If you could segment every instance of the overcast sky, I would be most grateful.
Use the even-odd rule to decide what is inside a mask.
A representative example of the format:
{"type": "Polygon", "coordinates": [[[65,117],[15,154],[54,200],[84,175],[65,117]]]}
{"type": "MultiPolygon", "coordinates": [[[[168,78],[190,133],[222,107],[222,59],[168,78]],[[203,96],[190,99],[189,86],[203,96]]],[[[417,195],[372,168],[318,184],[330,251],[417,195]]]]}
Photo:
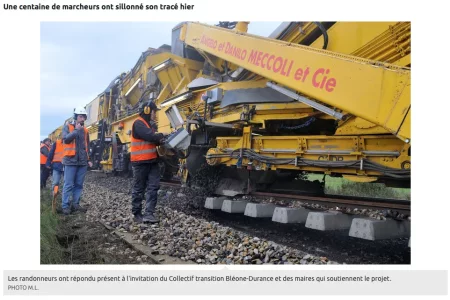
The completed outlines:
{"type": "MultiPolygon", "coordinates": [[[[156,48],[162,45],[171,43],[171,29],[180,22],[155,22],[151,23],[121,22],[110,23],[106,22],[87,23],[77,22],[41,22],[41,40],[40,98],[40,135],[41,140],[58,127],[72,114],[74,107],[84,106],[94,99],[100,92],[104,90],[113,79],[122,72],[130,70],[134,65],[143,51],[150,47],[156,48]]],[[[255,22],[249,24],[249,33],[265,36],[269,35],[281,23],[271,22],[255,22]]]]}

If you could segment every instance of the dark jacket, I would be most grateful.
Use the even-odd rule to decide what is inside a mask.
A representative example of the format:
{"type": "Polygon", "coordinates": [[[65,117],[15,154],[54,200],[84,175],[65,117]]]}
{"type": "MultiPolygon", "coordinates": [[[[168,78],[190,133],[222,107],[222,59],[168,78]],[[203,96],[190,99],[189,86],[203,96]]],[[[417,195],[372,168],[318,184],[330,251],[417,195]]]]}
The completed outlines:
{"type": "MultiPolygon", "coordinates": [[[[150,127],[152,128],[148,128],[142,121],[138,119],[133,123],[132,130],[133,137],[139,139],[147,141],[153,143],[157,146],[159,145],[160,140],[164,138],[164,136],[162,133],[158,133],[156,132],[157,128],[156,123],[152,121],[150,121],[150,127]]],[[[153,159],[151,160],[135,162],[132,162],[133,165],[149,163],[154,163],[158,160],[157,159],[153,159]]]]}
{"type": "Polygon", "coordinates": [[[63,166],[62,162],[52,162],[54,155],[56,147],[56,141],[52,146],[48,155],[47,161],[46,164],[47,167],[51,167],[54,170],[59,171],[63,171],[63,166]]]}
{"type": "MultiPolygon", "coordinates": [[[[66,165],[87,166],[89,161],[86,149],[88,149],[89,142],[89,134],[87,137],[87,146],[85,143],[85,136],[84,138],[85,133],[84,128],[79,129],[75,129],[69,134],[69,125],[65,125],[63,129],[62,136],[63,144],[67,144],[75,140],[76,150],[76,154],[72,157],[64,156],[63,160],[63,164],[66,165]]],[[[75,126],[75,123],[71,124],[75,126]]]]}

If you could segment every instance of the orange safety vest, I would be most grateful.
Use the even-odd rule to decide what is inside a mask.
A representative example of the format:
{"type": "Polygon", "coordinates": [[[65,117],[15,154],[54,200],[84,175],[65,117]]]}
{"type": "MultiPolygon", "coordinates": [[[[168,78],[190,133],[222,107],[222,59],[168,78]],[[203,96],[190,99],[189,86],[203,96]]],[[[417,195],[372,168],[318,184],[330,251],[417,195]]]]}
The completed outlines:
{"type": "MultiPolygon", "coordinates": [[[[131,161],[144,161],[153,159],[157,158],[156,145],[150,142],[140,139],[134,138],[133,132],[132,131],[131,140],[131,161]]],[[[151,128],[147,123],[142,117],[137,117],[139,118],[135,121],[140,120],[147,126],[147,128],[151,128]]]]}
{"type": "Polygon", "coordinates": [[[58,139],[56,142],[56,146],[53,158],[52,163],[55,162],[62,162],[64,151],[62,142],[63,141],[58,139]]]}
{"type": "MultiPolygon", "coordinates": [[[[40,154],[40,164],[46,164],[47,158],[47,156],[46,156],[41,153],[40,154]]],[[[40,149],[45,146],[50,152],[50,147],[49,147],[45,144],[41,144],[40,149]]]]}
{"type": "MultiPolygon", "coordinates": [[[[69,156],[75,156],[76,154],[76,150],[75,139],[70,143],[66,144],[65,142],[63,145],[63,149],[64,157],[69,156]]],[[[87,140],[88,135],[88,131],[85,127],[84,129],[85,135],[85,145],[87,154],[89,159],[88,147],[87,140]]],[[[76,127],[72,124],[68,124],[69,129],[69,133],[73,132],[75,128],[76,127]]]]}

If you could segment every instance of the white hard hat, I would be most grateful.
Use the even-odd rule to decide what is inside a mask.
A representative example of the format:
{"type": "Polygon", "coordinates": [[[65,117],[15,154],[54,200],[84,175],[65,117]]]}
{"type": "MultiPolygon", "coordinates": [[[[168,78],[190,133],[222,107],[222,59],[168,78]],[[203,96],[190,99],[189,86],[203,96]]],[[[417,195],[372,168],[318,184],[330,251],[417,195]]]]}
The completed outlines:
{"type": "Polygon", "coordinates": [[[83,115],[87,115],[87,113],[84,107],[78,107],[74,109],[74,114],[79,115],[79,114],[83,115]]]}

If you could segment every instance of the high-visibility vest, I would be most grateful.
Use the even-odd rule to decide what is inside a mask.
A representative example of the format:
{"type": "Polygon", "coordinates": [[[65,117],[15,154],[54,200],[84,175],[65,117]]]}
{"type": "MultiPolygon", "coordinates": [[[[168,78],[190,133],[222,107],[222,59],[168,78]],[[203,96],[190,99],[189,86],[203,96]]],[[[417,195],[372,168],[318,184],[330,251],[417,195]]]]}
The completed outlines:
{"type": "Polygon", "coordinates": [[[64,154],[64,150],[62,142],[63,141],[58,139],[56,142],[56,146],[53,158],[52,163],[55,162],[62,162],[62,161],[64,154]]]}
{"type": "MultiPolygon", "coordinates": [[[[132,130],[131,141],[131,161],[144,161],[153,159],[157,158],[156,145],[150,142],[140,139],[134,138],[133,132],[132,130]]],[[[137,117],[139,118],[135,121],[140,120],[148,127],[146,128],[151,128],[147,123],[142,117],[137,117]]]]}
{"type": "MultiPolygon", "coordinates": [[[[46,156],[41,153],[40,154],[40,164],[46,164],[47,158],[47,156],[46,156]]],[[[45,147],[50,151],[49,145],[48,147],[46,144],[41,144],[40,148],[41,150],[44,146],[45,147]]]]}
{"type": "MultiPolygon", "coordinates": [[[[69,157],[77,155],[76,154],[76,148],[75,139],[72,139],[74,140],[70,143],[64,143],[63,145],[63,149],[64,157],[69,156],[69,157]]],[[[88,131],[86,128],[82,128],[84,129],[85,136],[84,134],[85,140],[85,144],[86,152],[88,156],[88,160],[89,158],[88,148],[87,139],[88,135],[88,131]]],[[[72,124],[68,124],[69,129],[69,133],[73,132],[75,128],[76,127],[72,124]]]]}

